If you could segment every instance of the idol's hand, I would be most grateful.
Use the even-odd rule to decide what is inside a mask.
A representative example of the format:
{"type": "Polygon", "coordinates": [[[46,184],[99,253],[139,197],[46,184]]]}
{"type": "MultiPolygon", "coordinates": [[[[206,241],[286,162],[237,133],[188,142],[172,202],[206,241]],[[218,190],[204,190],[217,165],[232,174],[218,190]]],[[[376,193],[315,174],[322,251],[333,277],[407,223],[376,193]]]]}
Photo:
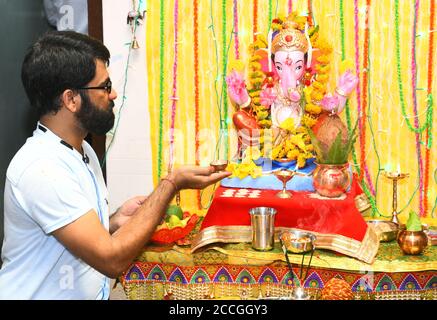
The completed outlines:
{"type": "Polygon", "coordinates": [[[228,88],[228,93],[231,101],[239,106],[244,107],[248,106],[250,102],[250,98],[246,89],[246,86],[242,74],[234,70],[226,77],[226,81],[228,88]]]}
{"type": "Polygon", "coordinates": [[[338,94],[347,98],[356,87],[359,81],[358,77],[357,77],[349,70],[348,70],[342,74],[339,79],[337,84],[337,88],[336,90],[337,94],[338,94]]]}

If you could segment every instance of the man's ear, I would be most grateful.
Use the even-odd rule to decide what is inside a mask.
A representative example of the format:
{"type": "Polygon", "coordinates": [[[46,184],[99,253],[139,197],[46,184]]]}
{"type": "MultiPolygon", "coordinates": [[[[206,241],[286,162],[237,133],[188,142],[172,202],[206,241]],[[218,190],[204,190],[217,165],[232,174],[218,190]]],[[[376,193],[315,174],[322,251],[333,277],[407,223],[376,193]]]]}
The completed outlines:
{"type": "Polygon", "coordinates": [[[67,108],[70,112],[74,113],[78,111],[80,107],[81,102],[80,95],[76,93],[70,89],[66,89],[61,95],[61,104],[67,108]]]}

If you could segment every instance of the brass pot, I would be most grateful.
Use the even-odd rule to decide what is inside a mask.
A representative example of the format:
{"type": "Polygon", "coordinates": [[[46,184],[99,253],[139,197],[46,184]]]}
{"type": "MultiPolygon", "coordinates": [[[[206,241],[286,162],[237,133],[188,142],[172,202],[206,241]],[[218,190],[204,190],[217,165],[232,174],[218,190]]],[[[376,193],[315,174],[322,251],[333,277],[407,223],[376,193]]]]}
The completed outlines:
{"type": "Polygon", "coordinates": [[[340,197],[345,193],[351,182],[351,174],[349,170],[349,163],[336,165],[334,164],[317,164],[314,174],[313,181],[313,185],[317,193],[322,196],[331,198],[340,197]]]}
{"type": "Polygon", "coordinates": [[[428,240],[426,233],[423,231],[413,231],[401,230],[398,235],[397,241],[401,249],[405,254],[410,255],[418,255],[422,253],[427,246],[428,240]]]}

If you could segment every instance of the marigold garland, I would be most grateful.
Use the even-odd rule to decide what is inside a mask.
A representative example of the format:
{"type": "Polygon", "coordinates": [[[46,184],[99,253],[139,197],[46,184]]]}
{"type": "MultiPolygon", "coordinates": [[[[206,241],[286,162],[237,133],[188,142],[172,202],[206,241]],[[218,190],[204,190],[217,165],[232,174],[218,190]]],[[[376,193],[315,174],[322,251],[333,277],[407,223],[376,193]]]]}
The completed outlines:
{"type": "Polygon", "coordinates": [[[428,61],[427,85],[428,103],[427,107],[431,109],[428,129],[426,131],[425,140],[427,143],[425,157],[425,167],[424,188],[425,192],[424,197],[424,211],[426,216],[428,213],[428,193],[430,165],[430,161],[432,141],[433,106],[432,89],[433,75],[434,43],[435,21],[435,1],[431,1],[430,6],[429,38],[428,61]]]}
{"type": "Polygon", "coordinates": [[[253,41],[255,41],[257,40],[258,26],[258,0],[253,0],[253,41]]]}
{"type": "MultiPolygon", "coordinates": [[[[198,0],[193,0],[193,19],[194,41],[193,45],[194,57],[194,95],[195,117],[195,161],[196,165],[200,165],[199,142],[199,138],[198,136],[200,127],[199,126],[199,72],[199,41],[198,18],[198,0]]],[[[201,203],[200,190],[197,190],[197,200],[198,208],[201,209],[201,203]]]]}

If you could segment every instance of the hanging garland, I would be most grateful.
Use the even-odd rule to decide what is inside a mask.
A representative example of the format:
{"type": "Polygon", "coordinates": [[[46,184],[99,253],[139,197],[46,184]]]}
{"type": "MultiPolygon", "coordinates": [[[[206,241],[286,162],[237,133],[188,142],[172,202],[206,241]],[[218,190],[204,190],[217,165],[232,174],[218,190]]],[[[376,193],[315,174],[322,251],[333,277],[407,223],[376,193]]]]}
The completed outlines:
{"type": "MultiPolygon", "coordinates": [[[[400,40],[399,29],[400,25],[399,18],[399,0],[395,0],[395,29],[396,51],[397,75],[402,114],[406,122],[409,129],[416,134],[416,151],[419,162],[423,158],[421,157],[420,138],[420,133],[421,133],[432,125],[432,111],[433,113],[432,104],[432,99],[428,99],[428,107],[426,111],[427,114],[425,123],[421,126],[419,125],[418,118],[417,105],[415,105],[414,111],[415,126],[412,125],[406,113],[406,107],[403,89],[400,53],[400,40]]],[[[412,48],[413,53],[412,64],[412,77],[415,78],[416,69],[415,60],[415,48],[416,28],[415,26],[413,29],[413,36],[414,36],[412,48]]],[[[421,164],[419,163],[419,192],[423,194],[423,176],[420,170],[421,164]]],[[[416,25],[418,12],[418,4],[416,1],[414,10],[415,20],[414,25],[416,25]]],[[[424,213],[422,204],[424,199],[421,194],[421,200],[419,204],[420,215],[423,216],[424,213]]],[[[415,82],[413,85],[413,92],[416,88],[415,82]]],[[[422,164],[422,168],[423,170],[423,162],[422,164]]]]}
{"type": "Polygon", "coordinates": [[[433,71],[434,48],[435,16],[435,1],[431,1],[430,6],[430,20],[429,27],[428,62],[427,85],[427,109],[431,110],[428,114],[429,119],[428,120],[429,125],[426,131],[425,142],[426,140],[425,166],[424,189],[424,212],[426,216],[428,212],[428,190],[429,182],[430,162],[430,158],[432,142],[432,135],[433,113],[433,100],[432,93],[433,71]]]}
{"type": "MultiPolygon", "coordinates": [[[[365,154],[365,132],[366,128],[365,121],[365,109],[363,112],[362,107],[361,86],[359,82],[356,88],[357,103],[358,123],[360,142],[360,152],[359,181],[362,181],[365,173],[367,181],[369,185],[370,191],[373,196],[375,195],[375,191],[369,174],[367,165],[365,162],[366,155],[365,154]]],[[[359,42],[359,27],[358,4],[358,0],[354,0],[354,19],[355,41],[355,54],[356,76],[361,79],[360,73],[359,42]]],[[[364,41],[365,49],[364,55],[368,54],[369,35],[367,30],[365,30],[365,37],[364,41]]],[[[366,21],[366,29],[368,28],[368,17],[370,2],[370,0],[367,0],[366,21]]],[[[367,80],[366,74],[368,70],[364,70],[363,81],[363,88],[365,80],[367,80]]],[[[367,65],[367,61],[366,56],[363,62],[364,65],[367,65]]],[[[365,107],[363,105],[363,110],[365,107]]]]}
{"type": "Polygon", "coordinates": [[[257,40],[258,28],[258,0],[253,0],[253,40],[254,42],[257,40]]]}
{"type": "MultiPolygon", "coordinates": [[[[355,58],[356,76],[361,80],[360,67],[359,69],[360,64],[359,53],[359,27],[358,4],[358,0],[354,0],[354,27],[355,35],[354,39],[355,49],[355,58]]],[[[361,87],[359,81],[356,88],[357,110],[359,136],[361,136],[363,128],[362,129],[362,124],[361,117],[362,119],[361,106],[361,87]]],[[[364,158],[362,157],[360,158],[359,175],[359,181],[361,181],[363,176],[363,166],[364,166],[363,162],[364,158]]]]}
{"type": "Polygon", "coordinates": [[[178,20],[179,0],[175,0],[174,5],[174,52],[173,75],[173,80],[172,95],[170,99],[172,100],[171,112],[170,133],[170,142],[169,155],[168,172],[171,172],[174,164],[174,134],[176,114],[176,107],[178,98],[177,95],[177,79],[178,57],[178,20]]]}
{"type": "Polygon", "coordinates": [[[233,17],[234,37],[234,45],[235,55],[235,59],[238,60],[240,59],[239,45],[239,41],[238,16],[238,0],[233,0],[233,17]]]}
{"type": "MultiPolygon", "coordinates": [[[[340,19],[340,27],[341,47],[342,61],[346,60],[346,55],[345,48],[346,50],[345,39],[344,14],[344,0],[340,0],[339,6],[340,14],[339,13],[340,19]]],[[[363,183],[363,190],[368,198],[371,205],[372,211],[372,215],[377,215],[378,211],[375,198],[368,189],[367,185],[363,183]]],[[[347,101],[345,106],[346,114],[347,125],[349,132],[352,127],[351,121],[351,117],[349,101],[347,101]]],[[[359,176],[361,171],[359,167],[356,153],[355,149],[352,149],[352,156],[355,167],[357,169],[359,176]]],[[[359,86],[357,86],[357,91],[359,90],[359,86]]],[[[359,74],[356,75],[359,76],[359,74]]]]}
{"type": "Polygon", "coordinates": [[[313,26],[314,24],[314,20],[312,6],[312,0],[307,0],[308,19],[308,22],[309,26],[313,26]]]}
{"type": "Polygon", "coordinates": [[[361,156],[364,160],[364,170],[367,182],[371,192],[374,197],[376,192],[372,182],[367,164],[365,162],[366,154],[365,156],[366,144],[366,126],[368,102],[367,101],[368,96],[369,72],[369,35],[370,31],[369,24],[369,19],[371,2],[370,0],[366,0],[366,7],[365,26],[363,62],[363,114],[361,119],[362,123],[363,133],[361,138],[361,156]]]}
{"type": "Polygon", "coordinates": [[[288,0],[288,14],[291,14],[293,10],[293,2],[292,0],[288,0]]]}
{"type": "MultiPolygon", "coordinates": [[[[193,11],[194,19],[193,17],[194,40],[194,44],[193,48],[194,54],[194,87],[195,91],[194,95],[195,115],[195,161],[196,165],[200,165],[199,140],[199,136],[198,138],[200,128],[199,127],[199,73],[199,41],[198,18],[198,0],[193,0],[193,11]]],[[[201,209],[200,194],[200,190],[197,190],[197,200],[198,208],[201,209]]]]}
{"type": "Polygon", "coordinates": [[[165,11],[164,0],[160,0],[160,55],[159,53],[160,59],[160,64],[159,93],[159,127],[158,150],[158,162],[157,166],[158,172],[158,180],[162,179],[161,178],[162,161],[163,145],[162,147],[163,141],[163,121],[164,89],[164,71],[165,73],[164,64],[164,51],[165,39],[164,35],[165,27],[164,23],[165,19],[165,11]]]}
{"type": "MultiPolygon", "coordinates": [[[[411,77],[412,90],[412,94],[414,117],[414,127],[417,128],[419,127],[419,119],[417,101],[417,75],[416,52],[417,23],[418,19],[419,7],[420,3],[419,0],[416,0],[414,8],[414,20],[412,34],[411,57],[412,79],[411,77]]],[[[416,143],[416,150],[418,158],[419,176],[419,208],[420,216],[423,216],[424,212],[423,207],[423,191],[424,193],[423,184],[423,164],[419,133],[415,133],[416,143]]]]}
{"type": "Polygon", "coordinates": [[[229,154],[228,127],[228,106],[227,85],[225,80],[227,69],[227,52],[226,37],[227,19],[226,10],[227,2],[226,0],[222,0],[222,68],[223,66],[222,73],[222,98],[224,113],[223,112],[224,118],[223,128],[224,132],[224,158],[227,160],[229,157],[228,152],[229,154]]]}

